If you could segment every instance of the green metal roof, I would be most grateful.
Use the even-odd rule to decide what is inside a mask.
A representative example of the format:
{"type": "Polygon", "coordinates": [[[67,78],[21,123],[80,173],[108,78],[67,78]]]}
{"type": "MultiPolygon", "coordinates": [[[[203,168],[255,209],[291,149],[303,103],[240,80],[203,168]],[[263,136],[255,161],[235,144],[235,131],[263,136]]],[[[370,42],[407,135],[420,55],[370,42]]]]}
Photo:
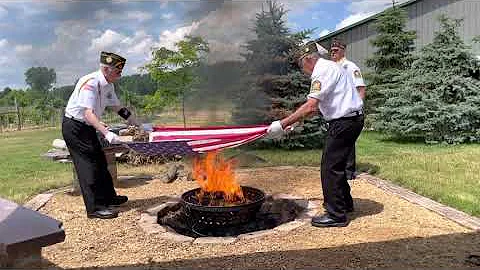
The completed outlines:
{"type": "MultiPolygon", "coordinates": [[[[383,11],[378,13],[353,24],[340,29],[330,33],[317,39],[316,42],[321,42],[339,34],[347,31],[353,28],[358,26],[369,22],[374,20],[383,13],[383,11]]],[[[396,6],[402,8],[422,0],[411,0],[404,3],[398,5],[396,6]]]]}

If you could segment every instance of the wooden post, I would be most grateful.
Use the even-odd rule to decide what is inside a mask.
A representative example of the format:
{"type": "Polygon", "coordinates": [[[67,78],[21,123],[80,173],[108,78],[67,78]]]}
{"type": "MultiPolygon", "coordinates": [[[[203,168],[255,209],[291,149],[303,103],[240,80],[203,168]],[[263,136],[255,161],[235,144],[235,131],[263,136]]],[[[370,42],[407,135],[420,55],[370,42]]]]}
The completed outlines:
{"type": "Polygon", "coordinates": [[[182,110],[183,120],[184,128],[186,128],[186,124],[185,109],[185,91],[182,91],[182,110]]]}
{"type": "Polygon", "coordinates": [[[20,112],[16,97],[14,97],[15,110],[16,110],[18,124],[17,125],[17,130],[19,130],[20,131],[22,127],[21,122],[20,112]]]}

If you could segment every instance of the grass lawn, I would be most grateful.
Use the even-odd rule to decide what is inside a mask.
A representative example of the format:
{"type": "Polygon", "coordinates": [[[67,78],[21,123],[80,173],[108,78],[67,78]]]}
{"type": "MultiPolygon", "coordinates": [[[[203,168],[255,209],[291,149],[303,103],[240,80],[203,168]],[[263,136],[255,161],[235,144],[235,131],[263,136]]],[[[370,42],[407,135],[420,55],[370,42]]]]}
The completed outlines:
{"type": "Polygon", "coordinates": [[[48,129],[46,130],[31,130],[0,133],[0,168],[0,197],[9,199],[20,203],[24,202],[33,195],[46,190],[53,188],[67,185],[72,183],[72,169],[70,164],[62,164],[53,162],[40,156],[52,148],[53,139],[62,137],[59,129],[48,129]]]}
{"type": "MultiPolygon", "coordinates": [[[[429,145],[386,141],[382,135],[374,132],[363,132],[357,144],[357,158],[358,168],[363,171],[367,171],[381,178],[389,180],[425,196],[473,215],[480,216],[480,176],[478,172],[480,168],[480,145],[476,144],[456,146],[446,145],[429,145]]],[[[61,138],[60,129],[50,129],[4,133],[0,133],[0,150],[2,154],[0,158],[0,197],[7,198],[21,203],[39,192],[52,188],[70,184],[72,179],[71,164],[58,164],[43,158],[39,156],[51,148],[52,139],[61,138]]],[[[269,161],[269,165],[297,165],[320,166],[321,150],[291,151],[276,149],[274,150],[255,150],[251,152],[269,161]]],[[[143,169],[121,165],[119,172],[136,174],[143,169]]]]}
{"type": "MultiPolygon", "coordinates": [[[[442,203],[476,216],[480,216],[480,176],[478,172],[480,168],[480,145],[476,144],[466,145],[429,145],[413,143],[401,143],[384,140],[384,136],[374,132],[362,132],[361,136],[357,143],[357,168],[361,171],[366,171],[383,179],[389,180],[413,191],[442,203]]],[[[296,151],[276,150],[254,150],[253,153],[269,161],[270,165],[301,165],[320,166],[321,150],[296,151]]]]}

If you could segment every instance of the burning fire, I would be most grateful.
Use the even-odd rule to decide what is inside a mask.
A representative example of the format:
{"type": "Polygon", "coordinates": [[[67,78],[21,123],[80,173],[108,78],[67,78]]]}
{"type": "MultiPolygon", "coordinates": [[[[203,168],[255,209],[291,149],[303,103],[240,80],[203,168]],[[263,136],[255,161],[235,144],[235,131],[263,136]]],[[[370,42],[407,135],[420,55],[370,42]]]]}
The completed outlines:
{"type": "Polygon", "coordinates": [[[233,162],[226,161],[219,152],[214,151],[208,152],[205,158],[197,158],[194,160],[193,173],[193,177],[199,184],[201,188],[201,192],[197,196],[198,200],[201,202],[206,194],[210,197],[209,205],[213,200],[217,199],[218,195],[221,195],[222,199],[225,203],[240,203],[245,201],[245,200],[241,186],[236,182],[233,167],[233,162]]]}

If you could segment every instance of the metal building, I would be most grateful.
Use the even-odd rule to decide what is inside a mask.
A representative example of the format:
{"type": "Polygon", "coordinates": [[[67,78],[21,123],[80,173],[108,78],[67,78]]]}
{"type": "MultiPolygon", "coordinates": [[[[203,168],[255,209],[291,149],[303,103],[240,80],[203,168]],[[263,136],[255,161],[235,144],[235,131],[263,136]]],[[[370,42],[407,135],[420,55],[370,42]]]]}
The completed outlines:
{"type": "MultiPolygon", "coordinates": [[[[437,19],[440,14],[444,14],[450,18],[455,19],[463,19],[459,32],[466,44],[472,45],[472,50],[476,55],[480,55],[480,44],[472,44],[472,38],[480,35],[480,0],[410,0],[397,6],[406,10],[409,18],[406,25],[407,30],[415,30],[417,35],[415,46],[417,50],[427,44],[432,42],[435,31],[439,31],[439,23],[437,19]]],[[[347,44],[346,58],[356,63],[362,69],[366,69],[365,63],[365,59],[369,58],[376,49],[368,42],[376,36],[374,24],[377,17],[382,13],[379,13],[347,27],[338,30],[320,38],[317,41],[326,48],[330,48],[330,43],[333,38],[339,38],[347,44]]]]}

